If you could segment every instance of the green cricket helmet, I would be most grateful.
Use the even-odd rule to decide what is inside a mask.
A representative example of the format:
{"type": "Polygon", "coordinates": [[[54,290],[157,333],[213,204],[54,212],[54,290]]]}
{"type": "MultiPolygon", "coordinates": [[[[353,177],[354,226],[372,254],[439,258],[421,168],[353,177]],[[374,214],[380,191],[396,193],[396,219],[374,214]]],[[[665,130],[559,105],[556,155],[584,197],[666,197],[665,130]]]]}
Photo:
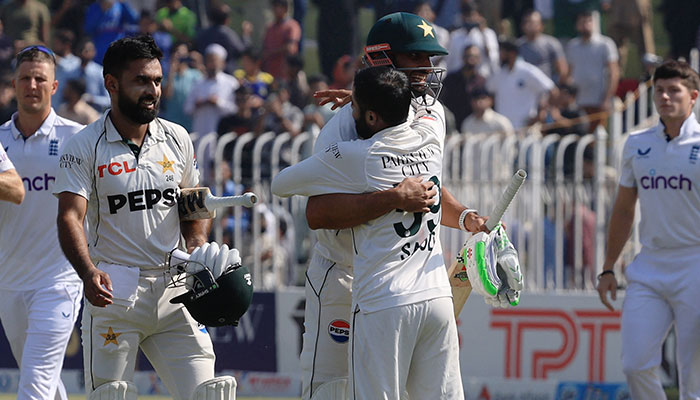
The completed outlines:
{"type": "Polygon", "coordinates": [[[239,265],[232,265],[216,279],[209,268],[205,268],[190,275],[194,278],[192,285],[186,285],[188,291],[170,300],[171,304],[182,303],[196,321],[206,326],[217,327],[228,325],[237,326],[240,318],[244,315],[251,303],[253,292],[253,287],[250,272],[247,267],[239,265]]]}
{"type": "Polygon", "coordinates": [[[414,94],[422,97],[424,101],[428,102],[425,98],[426,94],[431,96],[433,100],[437,98],[442,87],[442,77],[445,72],[445,68],[435,67],[431,61],[431,67],[422,67],[404,68],[399,65],[395,65],[391,57],[391,53],[426,53],[430,56],[440,56],[448,54],[447,50],[438,43],[434,27],[424,19],[417,15],[405,12],[397,12],[382,17],[372,27],[368,35],[363,60],[367,66],[392,66],[410,76],[413,71],[428,74],[424,82],[412,82],[414,94]]]}

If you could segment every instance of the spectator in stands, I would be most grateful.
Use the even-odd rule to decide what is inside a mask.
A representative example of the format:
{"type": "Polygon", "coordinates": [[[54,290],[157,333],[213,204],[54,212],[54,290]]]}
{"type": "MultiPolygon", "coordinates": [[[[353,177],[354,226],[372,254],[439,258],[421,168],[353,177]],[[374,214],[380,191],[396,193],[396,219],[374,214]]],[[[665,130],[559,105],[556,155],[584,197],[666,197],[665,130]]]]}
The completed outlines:
{"type": "Polygon", "coordinates": [[[203,135],[216,131],[221,116],[236,112],[235,91],[240,85],[237,79],[223,71],[227,57],[227,51],[220,45],[215,43],[209,45],[205,51],[205,61],[206,75],[196,83],[186,100],[184,108],[185,112],[193,117],[193,131],[203,135]]]}
{"type": "Polygon", "coordinates": [[[18,47],[22,48],[29,45],[41,43],[45,44],[49,44],[50,20],[50,16],[48,8],[43,2],[36,0],[9,0],[0,9],[0,19],[5,29],[7,36],[14,41],[19,41],[22,43],[18,47]]]}
{"type": "Polygon", "coordinates": [[[470,45],[475,45],[481,50],[481,63],[479,67],[479,72],[483,77],[488,77],[498,69],[499,55],[499,47],[497,35],[492,29],[486,26],[486,20],[481,16],[474,2],[462,2],[461,13],[463,20],[463,25],[450,33],[449,54],[447,57],[447,71],[451,72],[459,70],[462,66],[463,60],[464,49],[470,45]]]}
{"type": "MultiPolygon", "coordinates": [[[[339,58],[346,54],[357,54],[357,50],[356,38],[358,27],[358,9],[356,0],[336,0],[332,1],[324,0],[313,0],[318,8],[317,36],[319,61],[321,66],[321,71],[323,75],[329,78],[333,77],[333,71],[335,64],[339,58]]],[[[382,17],[382,14],[376,13],[376,18],[382,17]]]]}
{"type": "Polygon", "coordinates": [[[12,71],[12,62],[15,56],[15,48],[14,41],[7,36],[4,32],[4,28],[1,19],[0,22],[0,74],[12,71]]]}
{"type": "Polygon", "coordinates": [[[101,116],[98,112],[82,99],[85,92],[86,86],[84,81],[80,79],[72,79],[67,81],[63,89],[59,88],[63,93],[63,103],[58,107],[57,114],[60,116],[85,125],[89,124],[97,120],[101,116]]]}
{"type": "Polygon", "coordinates": [[[169,73],[165,80],[163,87],[164,110],[161,111],[163,118],[183,126],[188,132],[192,130],[192,118],[184,110],[184,106],[187,98],[194,87],[195,83],[201,80],[203,75],[199,69],[190,66],[191,60],[189,49],[187,44],[181,43],[172,50],[170,57],[169,73]]]}
{"type": "Polygon", "coordinates": [[[267,98],[271,85],[273,84],[274,78],[271,74],[261,71],[260,64],[260,56],[258,52],[252,49],[246,49],[241,55],[240,63],[241,68],[234,71],[234,77],[236,77],[241,85],[251,88],[252,93],[264,99],[267,98]]]}
{"type": "Polygon", "coordinates": [[[478,66],[480,65],[481,53],[480,49],[474,45],[470,45],[464,49],[464,60],[462,68],[460,70],[449,73],[444,80],[440,98],[442,102],[454,115],[456,126],[461,126],[462,122],[472,113],[471,104],[472,93],[475,89],[486,85],[486,80],[478,71],[478,66]]]}
{"type": "Polygon", "coordinates": [[[281,83],[278,87],[276,93],[272,93],[265,102],[262,117],[259,122],[256,132],[260,133],[272,131],[276,133],[288,132],[292,136],[298,135],[301,131],[304,120],[304,116],[303,111],[289,102],[289,93],[286,85],[281,83]]]}
{"type": "MultiPolygon", "coordinates": [[[[502,18],[503,0],[476,0],[475,2],[479,8],[480,11],[487,23],[487,25],[493,28],[497,31],[500,31],[500,26],[502,18]]],[[[507,7],[511,4],[506,4],[507,7]]]]}
{"type": "Polygon", "coordinates": [[[298,22],[288,16],[288,4],[287,0],[272,0],[271,3],[273,9],[274,19],[273,23],[266,29],[262,50],[262,70],[269,73],[278,80],[284,80],[287,74],[287,56],[296,55],[299,51],[299,43],[301,36],[301,29],[298,22]]]}
{"type": "MultiPolygon", "coordinates": [[[[96,51],[94,55],[94,61],[101,65],[105,53],[110,43],[136,31],[139,20],[139,15],[131,6],[124,2],[116,0],[99,0],[90,5],[86,14],[83,28],[85,33],[92,39],[96,51]]],[[[90,84],[86,78],[88,93],[90,92],[90,84]]]]}
{"type": "Polygon", "coordinates": [[[170,34],[161,28],[163,27],[157,23],[152,13],[146,9],[141,12],[139,23],[139,34],[150,35],[156,44],[161,50],[163,54],[161,60],[162,69],[164,77],[167,77],[169,72],[170,60],[170,54],[174,43],[170,34]]]}
{"type": "Polygon", "coordinates": [[[67,81],[67,76],[73,73],[80,67],[81,59],[72,53],[72,49],[75,39],[73,31],[65,29],[55,31],[53,38],[53,44],[52,48],[56,58],[56,79],[59,85],[59,88],[51,99],[53,107],[57,108],[62,104],[63,98],[62,90],[67,81]]]}
{"type": "Polygon", "coordinates": [[[592,12],[583,12],[578,16],[576,25],[579,35],[567,43],[566,52],[571,70],[572,83],[578,87],[577,103],[589,114],[591,132],[600,123],[606,123],[607,115],[611,108],[611,101],[616,91],[619,78],[618,53],[614,42],[608,37],[594,33],[594,24],[592,12]]]}
{"type": "Polygon", "coordinates": [[[183,5],[181,0],[168,0],[165,6],[161,8],[156,12],[155,17],[156,22],[160,25],[161,29],[169,33],[173,42],[180,42],[191,43],[194,39],[197,20],[195,13],[183,5]]]}
{"type": "Polygon", "coordinates": [[[508,118],[498,113],[493,110],[493,100],[491,96],[484,87],[478,87],[471,94],[471,102],[472,114],[464,120],[461,126],[461,133],[472,134],[478,134],[482,133],[489,134],[498,134],[505,138],[505,137],[514,135],[514,128],[508,118]]]}
{"type": "Polygon", "coordinates": [[[83,79],[86,86],[86,92],[85,99],[92,107],[101,112],[107,109],[110,105],[110,100],[109,95],[104,85],[103,69],[102,66],[94,61],[96,50],[93,41],[86,37],[80,41],[76,47],[77,52],[81,62],[78,68],[73,69],[65,73],[64,77],[66,80],[73,79],[83,79]]]}
{"type": "MultiPolygon", "coordinates": [[[[553,2],[553,14],[554,30],[553,35],[558,39],[566,41],[576,36],[577,16],[584,12],[590,12],[592,16],[595,15],[597,21],[601,8],[602,0],[558,0],[553,2]]],[[[597,33],[600,31],[598,24],[595,24],[597,33]]]]}
{"type": "Polygon", "coordinates": [[[290,102],[301,109],[307,105],[307,96],[309,93],[309,86],[304,68],[304,61],[301,55],[297,54],[287,58],[287,76],[285,82],[289,91],[290,97],[290,102]]]}
{"type": "Polygon", "coordinates": [[[610,3],[607,32],[618,47],[620,58],[620,70],[624,71],[627,63],[628,45],[631,42],[635,44],[639,55],[655,53],[655,46],[652,27],[652,22],[653,14],[650,0],[617,0],[610,3]]]}
{"type": "Polygon", "coordinates": [[[313,97],[313,93],[326,90],[329,88],[327,78],[322,75],[315,75],[308,78],[309,89],[309,93],[307,97],[308,104],[303,108],[305,125],[305,131],[312,125],[316,125],[319,129],[322,128],[339,109],[332,110],[332,104],[328,103],[323,105],[319,105],[321,99],[317,99],[313,97]]]}
{"type": "Polygon", "coordinates": [[[500,44],[501,69],[489,78],[487,84],[487,89],[495,95],[495,110],[508,118],[516,129],[529,126],[538,112],[540,104],[546,104],[548,96],[556,95],[556,86],[539,68],[521,59],[518,55],[518,46],[512,41],[505,41],[500,44]]]}
{"type": "Polygon", "coordinates": [[[234,30],[229,27],[231,10],[229,6],[223,3],[221,3],[211,8],[209,12],[209,19],[212,25],[208,28],[203,30],[198,33],[195,41],[195,49],[203,55],[210,44],[218,44],[226,50],[227,54],[226,64],[224,70],[230,74],[235,70],[237,61],[244,50],[248,49],[251,45],[252,24],[247,21],[242,21],[240,37],[234,30]]]}
{"type": "MultiPolygon", "coordinates": [[[[436,15],[429,1],[420,1],[414,9],[414,13],[424,19],[431,24],[434,30],[434,33],[438,42],[443,48],[449,49],[450,33],[446,28],[440,26],[435,23],[436,15]]],[[[432,56],[431,60],[435,66],[445,68],[447,67],[447,63],[446,56],[432,56]]],[[[491,0],[489,1],[496,2],[496,0],[491,0]]]]}
{"type": "Polygon", "coordinates": [[[7,122],[17,110],[17,105],[14,88],[13,88],[11,83],[12,73],[5,73],[0,79],[0,122],[7,122]]]}
{"type": "Polygon", "coordinates": [[[85,15],[88,8],[95,0],[52,0],[48,3],[51,16],[51,25],[54,30],[69,30],[74,34],[74,38],[81,38],[83,35],[83,26],[82,21],[85,21],[85,15]]]}
{"type": "Polygon", "coordinates": [[[237,109],[236,113],[227,115],[221,118],[217,127],[217,133],[220,135],[231,132],[234,132],[239,135],[254,131],[258,126],[258,122],[263,110],[265,102],[262,98],[254,94],[251,88],[247,86],[242,86],[236,91],[235,98],[237,109]]]}
{"type": "Polygon", "coordinates": [[[523,15],[522,26],[524,36],[520,37],[516,43],[519,48],[519,54],[523,60],[540,68],[549,78],[555,82],[565,82],[568,76],[568,64],[562,47],[559,41],[555,38],[543,33],[544,27],[540,13],[534,10],[529,10],[523,15]]]}
{"type": "Polygon", "coordinates": [[[676,59],[680,57],[688,59],[690,50],[695,46],[696,34],[700,26],[700,7],[696,7],[695,3],[690,3],[686,0],[661,0],[658,10],[663,17],[664,25],[669,36],[670,42],[670,57],[676,59]]]}
{"type": "Polygon", "coordinates": [[[336,61],[333,71],[332,80],[329,85],[330,89],[351,89],[354,76],[357,66],[351,55],[344,55],[336,61]]]}

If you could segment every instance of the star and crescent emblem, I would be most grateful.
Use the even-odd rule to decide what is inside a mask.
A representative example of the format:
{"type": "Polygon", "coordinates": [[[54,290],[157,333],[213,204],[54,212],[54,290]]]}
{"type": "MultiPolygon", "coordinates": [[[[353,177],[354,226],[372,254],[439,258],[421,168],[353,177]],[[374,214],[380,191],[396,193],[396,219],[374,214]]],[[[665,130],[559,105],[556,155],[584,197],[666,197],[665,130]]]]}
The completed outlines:
{"type": "Polygon", "coordinates": [[[174,161],[170,161],[166,156],[167,155],[163,155],[163,160],[161,161],[156,162],[156,163],[161,165],[163,169],[162,173],[167,173],[165,172],[170,171],[174,173],[174,171],[173,167],[175,163],[174,161]]]}
{"type": "Polygon", "coordinates": [[[429,35],[434,38],[435,38],[435,36],[433,32],[433,27],[427,23],[425,22],[427,21],[422,20],[422,24],[416,26],[423,30],[423,37],[425,37],[429,35]]]}
{"type": "Polygon", "coordinates": [[[107,333],[101,333],[100,336],[102,336],[105,340],[103,346],[105,346],[111,343],[117,345],[119,344],[117,340],[117,338],[122,334],[120,333],[115,333],[112,328],[111,325],[108,329],[107,333]]]}

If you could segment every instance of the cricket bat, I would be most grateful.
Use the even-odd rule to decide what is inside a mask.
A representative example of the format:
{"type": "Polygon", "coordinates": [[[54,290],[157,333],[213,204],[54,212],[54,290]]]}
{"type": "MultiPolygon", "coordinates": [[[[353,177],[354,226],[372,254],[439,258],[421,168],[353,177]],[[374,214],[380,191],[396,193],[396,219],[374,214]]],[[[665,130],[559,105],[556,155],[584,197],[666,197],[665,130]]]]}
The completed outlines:
{"type": "Polygon", "coordinates": [[[181,221],[188,221],[200,219],[208,219],[216,217],[216,209],[221,208],[239,206],[252,207],[258,200],[257,196],[253,193],[249,192],[242,195],[220,197],[212,195],[209,188],[203,187],[191,188],[181,189],[178,198],[178,210],[181,221]]]}
{"type": "MultiPolygon", "coordinates": [[[[458,318],[472,290],[467,275],[466,269],[462,260],[463,255],[461,253],[448,269],[448,275],[452,289],[454,313],[456,319],[458,318]]],[[[526,178],[527,174],[524,170],[519,169],[514,175],[501,197],[494,207],[485,225],[490,231],[498,224],[526,178]]]]}

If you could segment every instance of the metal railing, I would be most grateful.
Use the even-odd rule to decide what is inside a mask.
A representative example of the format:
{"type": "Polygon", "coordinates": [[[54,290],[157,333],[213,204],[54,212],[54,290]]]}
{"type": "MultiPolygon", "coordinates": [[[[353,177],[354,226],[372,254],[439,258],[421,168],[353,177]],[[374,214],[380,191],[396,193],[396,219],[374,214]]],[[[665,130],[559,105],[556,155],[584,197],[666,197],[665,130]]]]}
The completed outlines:
{"type": "MultiPolygon", "coordinates": [[[[528,172],[528,178],[504,218],[510,236],[518,249],[528,288],[532,290],[573,289],[590,289],[594,287],[594,278],[603,263],[608,219],[616,192],[621,148],[628,132],[648,126],[655,120],[656,113],[648,107],[651,85],[643,83],[635,93],[616,103],[608,121],[609,130],[599,126],[594,133],[582,136],[574,135],[544,134],[534,127],[525,136],[504,138],[496,135],[448,134],[445,141],[443,168],[443,185],[462,203],[487,214],[517,169],[522,168],[528,172]],[[566,163],[572,172],[565,174],[566,163]]],[[[297,196],[289,199],[275,198],[270,191],[270,179],[280,170],[309,156],[319,129],[297,135],[266,133],[260,135],[231,133],[220,136],[215,133],[199,136],[195,143],[203,184],[212,186],[217,195],[232,187],[234,195],[250,189],[260,197],[261,203],[251,210],[238,207],[229,212],[220,212],[214,224],[214,240],[227,242],[241,250],[245,262],[251,267],[256,287],[271,290],[279,286],[303,284],[303,274],[316,237],[305,223],[306,199],[297,196]]],[[[450,263],[466,239],[465,233],[443,227],[441,234],[446,263],[450,263]]],[[[639,249],[637,228],[619,263],[626,266],[639,249]]]]}

